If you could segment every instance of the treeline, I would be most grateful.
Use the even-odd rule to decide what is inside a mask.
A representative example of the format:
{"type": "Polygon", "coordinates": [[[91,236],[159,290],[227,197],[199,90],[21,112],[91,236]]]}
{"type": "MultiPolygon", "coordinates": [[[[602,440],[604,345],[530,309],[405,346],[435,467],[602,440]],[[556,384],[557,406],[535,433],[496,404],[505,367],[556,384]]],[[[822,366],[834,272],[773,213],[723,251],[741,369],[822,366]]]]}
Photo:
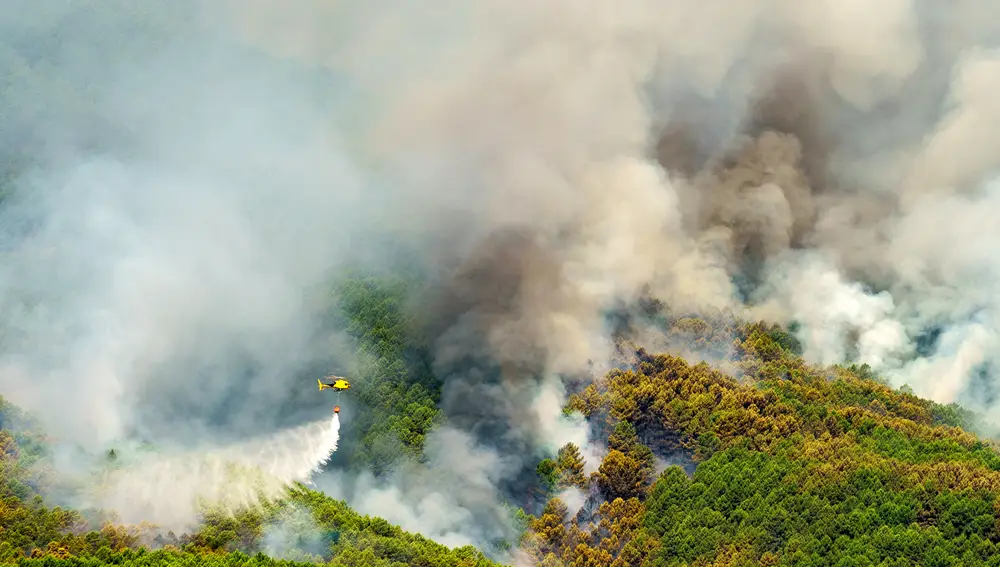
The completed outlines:
{"type": "Polygon", "coordinates": [[[568,406],[607,426],[608,451],[596,473],[585,479],[577,447],[568,446],[538,469],[555,491],[574,485],[591,494],[590,503],[603,502],[594,514],[584,510],[571,518],[565,503],[553,497],[540,517],[532,519],[523,546],[543,565],[589,565],[919,567],[1000,565],[1000,458],[994,445],[959,427],[970,423],[971,414],[956,406],[943,406],[882,384],[866,366],[812,368],[797,357],[798,344],[777,327],[686,318],[671,323],[670,330],[706,350],[729,356],[742,375],[738,380],[704,363],[694,365],[672,355],[653,355],[636,348],[634,370],[616,370],[570,399],[568,406]],[[691,478],[675,465],[654,476],[654,454],[681,448],[700,463],[691,478]]]}

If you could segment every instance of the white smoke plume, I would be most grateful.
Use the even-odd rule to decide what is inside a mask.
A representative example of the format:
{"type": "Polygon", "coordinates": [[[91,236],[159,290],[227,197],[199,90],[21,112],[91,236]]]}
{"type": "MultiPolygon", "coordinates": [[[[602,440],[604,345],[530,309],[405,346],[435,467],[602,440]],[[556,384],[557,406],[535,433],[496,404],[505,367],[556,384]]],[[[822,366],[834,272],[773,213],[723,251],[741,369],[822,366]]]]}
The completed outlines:
{"type": "Polygon", "coordinates": [[[298,506],[292,506],[281,511],[275,521],[269,523],[265,528],[261,543],[264,552],[269,556],[280,559],[317,563],[322,563],[322,558],[329,553],[328,542],[323,530],[316,522],[312,511],[298,506]]]}
{"type": "Polygon", "coordinates": [[[449,546],[475,545],[484,546],[509,536],[507,511],[497,503],[496,487],[502,479],[515,473],[521,464],[516,456],[502,456],[477,444],[468,433],[444,426],[428,435],[426,450],[428,462],[424,464],[409,463],[393,473],[392,478],[379,480],[366,472],[356,475],[340,471],[330,471],[316,478],[315,485],[333,498],[346,500],[359,513],[381,517],[411,532],[418,533],[449,546]]]}
{"type": "Polygon", "coordinates": [[[55,435],[97,450],[124,437],[138,436],[161,442],[247,437],[313,420],[321,403],[308,385],[334,362],[348,369],[351,362],[320,318],[330,273],[353,255],[354,240],[367,234],[362,177],[349,162],[343,145],[322,121],[330,116],[329,102],[315,99],[316,80],[234,45],[187,20],[184,3],[154,2],[139,9],[118,1],[85,7],[59,0],[42,6],[27,2],[3,12],[2,62],[14,70],[0,100],[5,116],[19,116],[0,130],[7,170],[1,223],[0,303],[5,329],[0,365],[0,388],[10,400],[37,411],[55,435]]]}

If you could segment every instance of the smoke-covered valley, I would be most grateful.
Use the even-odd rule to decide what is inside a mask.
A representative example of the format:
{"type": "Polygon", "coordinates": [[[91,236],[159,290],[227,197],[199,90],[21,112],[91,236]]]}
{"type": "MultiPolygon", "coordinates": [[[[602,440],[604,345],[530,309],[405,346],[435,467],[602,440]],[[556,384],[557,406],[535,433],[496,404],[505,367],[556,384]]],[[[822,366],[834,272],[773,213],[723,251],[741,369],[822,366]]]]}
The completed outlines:
{"type": "MultiPolygon", "coordinates": [[[[1000,59],[989,1],[808,2],[571,1],[439,3],[306,1],[94,3],[10,1],[0,17],[0,155],[4,181],[0,217],[0,391],[13,401],[39,412],[55,435],[95,450],[134,437],[169,446],[238,441],[323,418],[330,401],[312,390],[316,375],[357,370],[352,342],[326,318],[329,281],[349,267],[390,270],[400,254],[426,274],[412,311],[431,350],[446,424],[427,436],[428,460],[375,481],[363,471],[330,471],[316,483],[371,513],[449,543],[487,544],[512,533],[501,497],[517,491],[538,460],[569,441],[588,447],[588,426],[561,413],[566,392],[611,368],[616,351],[607,314],[655,297],[675,315],[727,312],[796,327],[808,361],[823,364],[866,362],[891,383],[943,403],[958,401],[996,418],[999,263],[991,252],[1000,216],[1000,137],[989,134],[1000,103],[991,102],[1000,59]]],[[[633,329],[641,341],[659,345],[654,329],[633,329]]]]}

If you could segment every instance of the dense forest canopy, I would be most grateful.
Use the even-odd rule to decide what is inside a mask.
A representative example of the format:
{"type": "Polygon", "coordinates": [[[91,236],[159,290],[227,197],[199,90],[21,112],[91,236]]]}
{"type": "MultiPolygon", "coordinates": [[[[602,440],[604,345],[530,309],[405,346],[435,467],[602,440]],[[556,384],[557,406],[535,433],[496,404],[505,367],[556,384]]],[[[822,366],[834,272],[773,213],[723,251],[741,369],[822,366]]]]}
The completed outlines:
{"type": "MultiPolygon", "coordinates": [[[[530,465],[537,480],[527,494],[506,496],[539,506],[537,514],[511,513],[522,534],[504,545],[518,557],[546,565],[1000,565],[997,507],[1000,503],[1000,454],[994,441],[974,435],[978,417],[956,405],[941,405],[887,385],[865,366],[814,366],[802,361],[799,341],[778,327],[720,315],[714,318],[677,317],[648,306],[644,316],[707,355],[728,360],[727,369],[637,347],[624,332],[619,338],[620,365],[570,397],[564,411],[585,415],[603,452],[590,473],[582,448],[571,443],[530,465]]],[[[474,547],[448,548],[401,530],[382,519],[359,515],[343,503],[302,485],[291,487],[285,497],[233,513],[207,507],[202,512],[203,527],[191,534],[164,533],[152,525],[120,525],[104,514],[47,506],[42,496],[55,482],[47,436],[30,417],[5,401],[2,412],[3,486],[0,556],[7,561],[52,565],[173,564],[197,558],[202,564],[295,565],[493,565],[474,547]]],[[[336,466],[388,469],[424,459],[422,439],[444,419],[435,406],[441,388],[411,336],[415,328],[405,314],[405,281],[355,276],[336,289],[340,314],[370,361],[358,378],[357,418],[351,425],[354,440],[336,466]],[[384,454],[372,450],[390,443],[396,448],[384,454]]]]}

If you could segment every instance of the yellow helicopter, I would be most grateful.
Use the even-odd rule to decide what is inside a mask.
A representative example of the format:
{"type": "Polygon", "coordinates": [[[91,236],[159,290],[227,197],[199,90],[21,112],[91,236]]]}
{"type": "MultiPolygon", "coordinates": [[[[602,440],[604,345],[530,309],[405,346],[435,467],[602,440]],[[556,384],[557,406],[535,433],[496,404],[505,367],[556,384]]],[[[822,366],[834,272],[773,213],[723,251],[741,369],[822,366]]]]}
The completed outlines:
{"type": "MultiPolygon", "coordinates": [[[[325,389],[333,389],[338,392],[350,389],[350,385],[349,381],[342,377],[332,375],[327,377],[328,380],[334,380],[330,383],[325,383],[320,379],[317,380],[318,384],[318,389],[321,391],[325,389]]],[[[334,407],[334,412],[339,414],[340,409],[339,405],[334,407]]]]}

